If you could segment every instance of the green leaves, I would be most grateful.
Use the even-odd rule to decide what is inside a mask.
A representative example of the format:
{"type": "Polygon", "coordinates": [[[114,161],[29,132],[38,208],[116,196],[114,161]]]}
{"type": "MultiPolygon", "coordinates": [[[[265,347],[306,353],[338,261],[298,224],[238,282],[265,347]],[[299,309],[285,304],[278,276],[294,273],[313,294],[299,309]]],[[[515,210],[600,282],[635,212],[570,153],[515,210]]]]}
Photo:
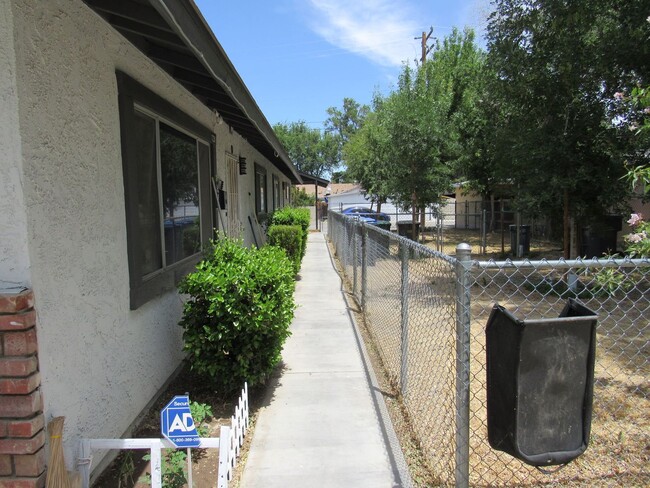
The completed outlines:
{"type": "Polygon", "coordinates": [[[240,242],[222,238],[213,243],[212,252],[197,267],[197,271],[187,276],[179,285],[179,292],[191,295],[184,306],[183,316],[180,324],[184,329],[184,346],[193,369],[209,377],[226,391],[238,388],[246,381],[252,386],[264,382],[279,361],[282,347],[290,333],[289,328],[295,306],[293,301],[294,281],[294,267],[281,249],[268,246],[260,249],[243,247],[240,242]]]}
{"type": "Polygon", "coordinates": [[[288,123],[278,123],[272,127],[297,169],[312,175],[320,177],[324,176],[339,164],[338,151],[338,142],[332,134],[315,129],[310,128],[305,121],[288,123]]]}
{"type": "Polygon", "coordinates": [[[269,245],[275,246],[284,250],[293,264],[295,273],[298,273],[300,268],[303,250],[303,233],[301,227],[296,225],[272,225],[268,230],[268,241],[269,245]]]}
{"type": "Polygon", "coordinates": [[[650,25],[639,14],[644,11],[641,1],[587,0],[576,2],[561,0],[534,2],[527,0],[497,0],[488,29],[488,65],[496,73],[488,89],[491,103],[502,116],[493,126],[495,177],[503,182],[510,181],[517,194],[518,208],[533,215],[560,216],[564,208],[572,217],[585,223],[624,202],[626,190],[619,180],[624,172],[623,163],[633,149],[631,135],[622,131],[613,111],[615,93],[649,76],[647,37],[650,25]],[[639,49],[647,54],[640,56],[639,49]]]}
{"type": "Polygon", "coordinates": [[[374,111],[344,149],[350,172],[376,200],[381,201],[389,197],[405,208],[415,208],[439,201],[441,195],[450,189],[456,166],[461,157],[463,138],[473,128],[466,121],[471,115],[472,101],[479,91],[474,87],[483,63],[484,56],[474,43],[474,34],[470,29],[462,33],[455,29],[452,33],[436,45],[431,58],[418,68],[404,67],[395,90],[386,97],[376,95],[373,103],[374,111]]]}

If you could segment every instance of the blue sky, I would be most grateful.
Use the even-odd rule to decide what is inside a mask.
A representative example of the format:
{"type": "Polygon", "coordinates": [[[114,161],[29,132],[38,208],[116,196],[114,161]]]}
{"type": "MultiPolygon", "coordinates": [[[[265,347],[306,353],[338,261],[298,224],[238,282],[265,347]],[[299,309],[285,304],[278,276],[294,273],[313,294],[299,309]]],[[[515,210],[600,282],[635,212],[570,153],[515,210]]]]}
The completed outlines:
{"type": "Polygon", "coordinates": [[[394,85],[404,62],[412,63],[421,56],[421,41],[414,38],[433,27],[433,37],[443,38],[455,26],[462,28],[467,25],[479,30],[484,25],[490,0],[202,0],[194,0],[263,112],[271,124],[304,120],[313,128],[320,128],[327,117],[326,109],[331,106],[341,107],[344,96],[369,104],[375,91],[387,94],[394,85]]]}

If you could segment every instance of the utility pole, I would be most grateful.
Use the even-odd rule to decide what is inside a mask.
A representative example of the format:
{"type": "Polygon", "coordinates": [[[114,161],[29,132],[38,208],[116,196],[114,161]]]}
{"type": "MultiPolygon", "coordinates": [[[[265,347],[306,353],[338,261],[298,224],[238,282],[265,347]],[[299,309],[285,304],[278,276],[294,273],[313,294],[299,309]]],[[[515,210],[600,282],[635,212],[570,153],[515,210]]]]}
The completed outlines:
{"type": "MultiPolygon", "coordinates": [[[[432,35],[433,31],[433,27],[431,27],[429,32],[427,33],[423,30],[421,37],[416,37],[413,39],[421,39],[421,66],[423,67],[426,61],[426,57],[429,52],[433,46],[429,46],[428,43],[432,35]]],[[[420,226],[422,230],[422,239],[424,239],[424,234],[426,218],[426,208],[427,207],[423,206],[418,209],[420,216],[420,226]]],[[[416,226],[415,220],[416,210],[414,206],[412,213],[413,219],[412,232],[413,240],[416,240],[416,236],[415,232],[416,226]]]]}
{"type": "Polygon", "coordinates": [[[426,61],[426,57],[430,50],[431,50],[432,46],[428,46],[428,42],[432,35],[433,31],[433,27],[431,27],[428,34],[423,31],[421,37],[416,37],[413,39],[421,39],[421,50],[422,48],[421,61],[423,65],[426,61]]]}

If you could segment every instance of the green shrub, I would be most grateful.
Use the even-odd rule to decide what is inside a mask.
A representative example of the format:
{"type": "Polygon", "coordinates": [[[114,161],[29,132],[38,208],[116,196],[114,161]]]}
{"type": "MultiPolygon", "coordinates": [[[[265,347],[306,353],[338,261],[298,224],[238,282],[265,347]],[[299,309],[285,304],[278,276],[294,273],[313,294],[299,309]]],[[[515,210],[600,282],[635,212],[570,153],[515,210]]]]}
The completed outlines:
{"type": "Polygon", "coordinates": [[[300,226],[294,225],[272,225],[268,230],[268,244],[283,249],[292,263],[294,268],[294,272],[298,273],[301,264],[303,241],[303,232],[300,226]]]}
{"type": "Polygon", "coordinates": [[[310,222],[310,213],[309,209],[303,208],[284,207],[284,208],[277,210],[273,215],[272,225],[297,225],[301,227],[302,230],[301,259],[304,255],[306,250],[307,240],[310,222]]]}
{"type": "Polygon", "coordinates": [[[179,285],[179,292],[190,295],[184,306],[183,314],[180,324],[184,329],[184,347],[192,368],[208,377],[227,392],[240,387],[245,380],[252,386],[263,383],[279,361],[283,344],[290,334],[289,329],[295,307],[293,298],[294,276],[292,264],[281,249],[269,245],[260,249],[243,247],[241,242],[222,238],[213,243],[213,249],[202,262],[198,263],[196,272],[189,274],[179,285]]]}
{"type": "Polygon", "coordinates": [[[294,207],[301,207],[310,206],[314,205],[315,197],[307,194],[306,191],[300,188],[292,187],[291,194],[291,205],[294,207]]]}

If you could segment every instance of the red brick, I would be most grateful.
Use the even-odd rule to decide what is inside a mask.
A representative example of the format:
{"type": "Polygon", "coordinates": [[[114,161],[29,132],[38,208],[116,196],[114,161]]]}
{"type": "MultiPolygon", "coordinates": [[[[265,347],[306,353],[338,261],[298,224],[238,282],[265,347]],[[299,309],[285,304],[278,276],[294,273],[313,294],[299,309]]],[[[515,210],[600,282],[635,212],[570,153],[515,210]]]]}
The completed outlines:
{"type": "Polygon", "coordinates": [[[28,454],[34,454],[45,445],[45,431],[41,431],[35,436],[28,439],[14,439],[10,438],[0,439],[0,453],[7,454],[17,454],[21,455],[28,454]]]}
{"type": "Polygon", "coordinates": [[[44,488],[46,481],[46,471],[38,477],[32,478],[18,478],[4,479],[0,478],[0,488],[44,488]]]}
{"type": "Polygon", "coordinates": [[[27,455],[18,455],[14,456],[14,463],[15,475],[19,477],[37,477],[45,471],[47,458],[46,457],[46,450],[43,446],[40,450],[33,454],[27,455]]]}
{"type": "Polygon", "coordinates": [[[8,425],[7,421],[1,420],[0,421],[0,438],[5,437],[7,437],[7,429],[8,425]]]}
{"type": "Polygon", "coordinates": [[[39,414],[30,419],[18,420],[10,420],[6,422],[6,435],[11,437],[31,438],[44,428],[44,418],[43,414],[39,414]]]}
{"type": "Polygon", "coordinates": [[[0,314],[12,314],[33,308],[34,304],[34,296],[32,290],[26,290],[19,293],[0,293],[0,314]]]}
{"type": "Polygon", "coordinates": [[[22,395],[31,393],[40,386],[40,373],[37,372],[27,377],[19,378],[0,378],[0,394],[13,395],[22,395]]]}
{"type": "Polygon", "coordinates": [[[12,332],[5,333],[3,336],[3,351],[5,356],[19,356],[30,355],[36,353],[38,349],[37,344],[36,332],[35,327],[26,331],[12,332]]]}
{"type": "Polygon", "coordinates": [[[36,323],[36,311],[32,309],[25,312],[16,314],[0,315],[0,330],[5,331],[20,330],[33,327],[36,323]]]}
{"type": "Polygon", "coordinates": [[[37,390],[28,395],[0,395],[0,417],[9,418],[30,418],[34,416],[34,414],[42,411],[42,402],[40,390],[37,390]]]}
{"type": "Polygon", "coordinates": [[[0,457],[0,476],[7,476],[13,474],[12,459],[11,455],[6,454],[2,454],[0,457]]]}
{"type": "Polygon", "coordinates": [[[32,356],[30,357],[0,357],[0,376],[11,377],[21,377],[28,376],[37,370],[38,364],[37,356],[32,356]]]}

